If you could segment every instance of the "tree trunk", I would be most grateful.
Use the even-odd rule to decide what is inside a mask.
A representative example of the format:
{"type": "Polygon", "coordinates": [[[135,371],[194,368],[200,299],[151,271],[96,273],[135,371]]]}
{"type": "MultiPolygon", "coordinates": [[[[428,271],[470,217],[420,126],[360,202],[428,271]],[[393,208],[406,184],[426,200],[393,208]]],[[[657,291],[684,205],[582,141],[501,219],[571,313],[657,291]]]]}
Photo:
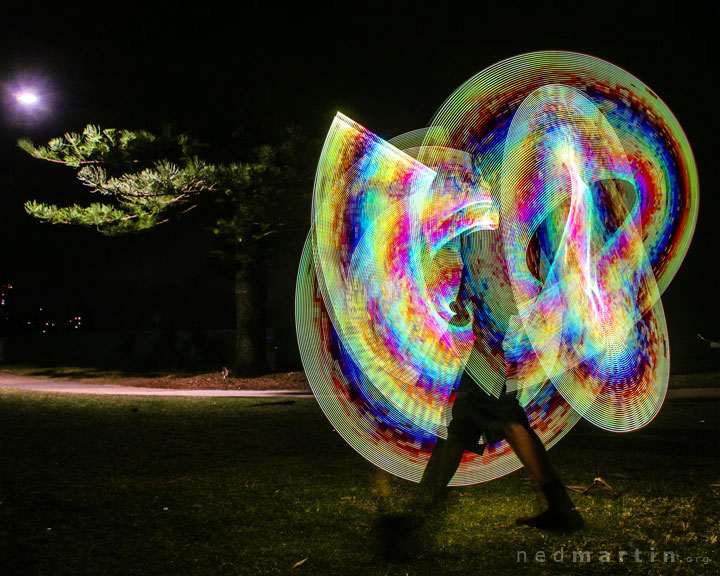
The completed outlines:
{"type": "Polygon", "coordinates": [[[264,267],[256,263],[243,263],[236,268],[235,279],[236,321],[236,347],[234,375],[241,377],[250,377],[260,375],[266,369],[265,322],[266,279],[264,267]]]}

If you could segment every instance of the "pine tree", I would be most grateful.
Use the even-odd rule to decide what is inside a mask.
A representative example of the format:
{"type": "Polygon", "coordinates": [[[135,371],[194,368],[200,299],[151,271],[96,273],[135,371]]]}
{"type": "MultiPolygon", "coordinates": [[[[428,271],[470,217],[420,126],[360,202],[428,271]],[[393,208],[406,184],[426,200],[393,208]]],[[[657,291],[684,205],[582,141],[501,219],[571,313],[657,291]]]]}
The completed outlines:
{"type": "Polygon", "coordinates": [[[235,374],[239,376],[257,376],[265,367],[265,268],[275,248],[271,240],[309,210],[303,205],[310,199],[313,161],[308,162],[313,144],[296,128],[287,128],[280,146],[265,145],[258,148],[254,158],[248,162],[212,163],[199,156],[207,148],[186,135],[175,136],[168,128],[157,134],[142,130],[116,130],[87,125],[81,134],[72,133],[50,140],[46,146],[36,146],[28,140],[19,140],[19,147],[36,158],[73,168],[79,181],[100,197],[100,201],[84,205],[56,206],[31,200],[25,203],[26,212],[43,222],[93,227],[103,235],[118,235],[137,232],[157,226],[192,209],[200,202],[214,202],[220,205],[222,216],[216,219],[213,231],[222,242],[224,255],[233,261],[235,272],[236,320],[236,343],[235,374]]]}

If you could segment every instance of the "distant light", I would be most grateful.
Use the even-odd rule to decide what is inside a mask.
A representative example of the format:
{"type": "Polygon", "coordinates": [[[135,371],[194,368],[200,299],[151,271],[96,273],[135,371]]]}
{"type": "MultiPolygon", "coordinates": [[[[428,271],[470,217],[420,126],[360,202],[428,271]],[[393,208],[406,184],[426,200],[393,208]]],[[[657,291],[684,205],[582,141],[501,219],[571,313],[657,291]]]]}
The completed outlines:
{"type": "Polygon", "coordinates": [[[16,100],[21,104],[25,106],[33,106],[39,102],[39,96],[33,92],[27,91],[23,91],[16,95],[16,100]]]}

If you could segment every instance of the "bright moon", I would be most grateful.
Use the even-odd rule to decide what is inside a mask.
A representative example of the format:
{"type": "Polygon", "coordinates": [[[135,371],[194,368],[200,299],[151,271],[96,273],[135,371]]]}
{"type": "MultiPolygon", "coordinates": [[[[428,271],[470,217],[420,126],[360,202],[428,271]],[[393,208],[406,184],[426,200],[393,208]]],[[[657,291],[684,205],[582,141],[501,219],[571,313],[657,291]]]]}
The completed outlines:
{"type": "Polygon", "coordinates": [[[30,106],[36,104],[39,100],[38,96],[34,93],[30,92],[22,92],[17,95],[16,98],[18,102],[24,105],[30,106]]]}

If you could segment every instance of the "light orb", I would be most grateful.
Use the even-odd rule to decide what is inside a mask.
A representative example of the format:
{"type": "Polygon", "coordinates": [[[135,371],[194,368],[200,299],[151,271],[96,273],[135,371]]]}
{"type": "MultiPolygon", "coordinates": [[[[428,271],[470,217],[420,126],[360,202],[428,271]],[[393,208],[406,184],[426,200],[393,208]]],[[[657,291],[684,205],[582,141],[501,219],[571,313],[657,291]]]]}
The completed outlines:
{"type": "Polygon", "coordinates": [[[16,101],[20,104],[24,106],[31,107],[36,105],[40,102],[40,98],[36,93],[32,91],[26,90],[27,91],[22,91],[16,94],[16,101]]]}

